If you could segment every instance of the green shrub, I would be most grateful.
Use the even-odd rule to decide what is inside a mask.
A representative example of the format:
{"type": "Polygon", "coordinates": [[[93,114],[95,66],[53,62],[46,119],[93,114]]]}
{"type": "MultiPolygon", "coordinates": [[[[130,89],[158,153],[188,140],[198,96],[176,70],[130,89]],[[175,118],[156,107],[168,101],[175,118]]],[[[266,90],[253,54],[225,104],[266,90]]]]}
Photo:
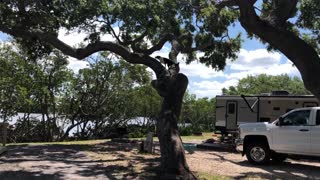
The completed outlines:
{"type": "Polygon", "coordinates": [[[133,131],[135,132],[130,132],[128,135],[129,138],[141,138],[145,135],[141,132],[139,131],[133,131]]]}
{"type": "Polygon", "coordinates": [[[193,131],[193,130],[192,126],[188,126],[186,127],[180,127],[179,130],[180,136],[188,136],[192,135],[193,131]]]}

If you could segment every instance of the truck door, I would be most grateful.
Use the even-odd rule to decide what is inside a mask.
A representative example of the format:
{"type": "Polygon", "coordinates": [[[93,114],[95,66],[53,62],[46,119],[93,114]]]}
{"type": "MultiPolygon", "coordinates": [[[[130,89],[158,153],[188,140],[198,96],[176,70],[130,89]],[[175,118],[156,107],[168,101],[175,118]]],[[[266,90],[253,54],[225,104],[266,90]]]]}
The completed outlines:
{"type": "Polygon", "coordinates": [[[290,152],[296,154],[306,154],[311,152],[310,137],[310,128],[311,130],[310,121],[310,110],[298,110],[286,115],[287,116],[283,117],[282,125],[277,127],[273,129],[273,144],[274,150],[281,152],[290,152]]]}
{"type": "Polygon", "coordinates": [[[316,117],[316,119],[315,126],[312,126],[311,129],[311,150],[313,154],[315,154],[319,155],[320,153],[320,110],[317,110],[316,117]]]}
{"type": "Polygon", "coordinates": [[[226,129],[229,130],[233,130],[237,129],[237,102],[235,101],[227,101],[226,118],[226,129]]]}

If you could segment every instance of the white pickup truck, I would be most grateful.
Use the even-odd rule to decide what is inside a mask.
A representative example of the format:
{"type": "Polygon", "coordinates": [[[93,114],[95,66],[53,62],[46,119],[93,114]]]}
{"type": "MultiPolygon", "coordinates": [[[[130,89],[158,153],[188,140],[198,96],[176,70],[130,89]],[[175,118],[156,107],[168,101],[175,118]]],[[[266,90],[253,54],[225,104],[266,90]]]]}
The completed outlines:
{"type": "Polygon", "coordinates": [[[283,115],[273,122],[271,123],[248,123],[239,125],[239,138],[236,140],[237,150],[242,151],[242,155],[246,154],[246,156],[249,162],[255,164],[263,164],[267,162],[271,159],[274,161],[284,161],[288,155],[292,156],[320,156],[320,107],[310,107],[306,108],[301,108],[295,109],[283,115]]]}

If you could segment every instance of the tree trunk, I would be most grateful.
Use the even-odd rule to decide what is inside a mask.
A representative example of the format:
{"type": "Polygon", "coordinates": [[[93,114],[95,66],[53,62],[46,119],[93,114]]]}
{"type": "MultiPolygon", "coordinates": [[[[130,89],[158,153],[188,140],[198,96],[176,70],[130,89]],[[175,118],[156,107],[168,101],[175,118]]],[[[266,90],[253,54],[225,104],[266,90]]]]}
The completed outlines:
{"type": "Polygon", "coordinates": [[[275,27],[268,22],[259,18],[255,12],[253,5],[246,0],[239,0],[240,14],[240,18],[239,20],[241,24],[249,33],[253,33],[264,41],[268,42],[271,46],[277,49],[283,53],[288,59],[292,61],[299,71],[300,72],[306,88],[314,94],[320,102],[320,77],[320,58],[318,54],[315,49],[303,40],[293,33],[280,27],[275,27]]]}
{"type": "Polygon", "coordinates": [[[157,122],[157,133],[159,140],[160,144],[161,158],[161,168],[160,179],[197,179],[190,170],[187,164],[185,156],[185,152],[182,143],[178,130],[177,121],[180,115],[181,107],[184,94],[188,84],[188,78],[183,74],[179,73],[171,77],[166,84],[166,96],[163,97],[162,107],[159,118],[157,122]]]}

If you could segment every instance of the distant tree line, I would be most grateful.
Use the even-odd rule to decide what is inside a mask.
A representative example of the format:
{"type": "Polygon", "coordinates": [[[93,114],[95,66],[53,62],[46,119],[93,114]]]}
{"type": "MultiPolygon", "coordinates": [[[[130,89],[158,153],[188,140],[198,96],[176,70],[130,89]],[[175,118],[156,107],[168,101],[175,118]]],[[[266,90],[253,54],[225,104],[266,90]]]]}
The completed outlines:
{"type": "Polygon", "coordinates": [[[290,77],[289,75],[285,74],[274,76],[265,74],[261,74],[257,76],[254,76],[250,75],[245,78],[239,80],[238,84],[235,86],[231,86],[228,88],[223,88],[222,90],[223,94],[228,95],[258,95],[264,93],[270,93],[273,91],[277,90],[281,90],[288,91],[290,94],[295,95],[310,95],[310,93],[305,87],[301,78],[294,76],[296,77],[290,77]]]}

